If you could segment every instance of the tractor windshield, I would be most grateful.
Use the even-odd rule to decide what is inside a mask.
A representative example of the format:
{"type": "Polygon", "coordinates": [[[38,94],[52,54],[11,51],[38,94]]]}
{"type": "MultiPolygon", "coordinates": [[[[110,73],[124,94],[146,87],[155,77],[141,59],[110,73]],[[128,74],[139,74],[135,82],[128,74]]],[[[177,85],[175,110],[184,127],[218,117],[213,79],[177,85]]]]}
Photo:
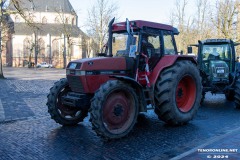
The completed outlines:
{"type": "Polygon", "coordinates": [[[218,44],[220,43],[216,44],[210,43],[212,44],[204,44],[202,48],[202,67],[201,67],[205,73],[209,74],[212,82],[216,82],[218,83],[221,81],[219,80],[227,79],[228,77],[229,71],[233,70],[232,69],[232,60],[231,62],[232,57],[230,44],[224,43],[218,44]]]}
{"type": "Polygon", "coordinates": [[[131,47],[132,49],[133,47],[136,53],[138,46],[139,35],[138,37],[138,32],[133,32],[132,35],[130,35],[126,32],[121,32],[123,33],[113,33],[112,51],[114,57],[115,56],[129,56],[131,47]]]}
{"type": "Polygon", "coordinates": [[[228,44],[210,44],[208,45],[204,45],[202,49],[202,54],[203,60],[210,60],[215,59],[226,60],[230,60],[232,58],[231,55],[230,45],[228,44]]]}

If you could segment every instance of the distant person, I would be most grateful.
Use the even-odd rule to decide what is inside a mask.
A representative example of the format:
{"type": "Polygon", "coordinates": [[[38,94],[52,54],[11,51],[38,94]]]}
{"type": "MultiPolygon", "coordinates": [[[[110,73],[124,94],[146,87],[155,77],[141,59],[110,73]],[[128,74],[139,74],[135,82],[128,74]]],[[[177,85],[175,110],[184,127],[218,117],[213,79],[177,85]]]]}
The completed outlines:
{"type": "Polygon", "coordinates": [[[148,41],[148,37],[145,35],[143,35],[142,40],[142,52],[149,57],[151,57],[152,53],[152,49],[154,49],[154,46],[149,42],[148,41]]]}
{"type": "Polygon", "coordinates": [[[220,59],[219,53],[218,53],[216,48],[213,48],[213,52],[209,54],[208,60],[209,59],[220,59]]]}

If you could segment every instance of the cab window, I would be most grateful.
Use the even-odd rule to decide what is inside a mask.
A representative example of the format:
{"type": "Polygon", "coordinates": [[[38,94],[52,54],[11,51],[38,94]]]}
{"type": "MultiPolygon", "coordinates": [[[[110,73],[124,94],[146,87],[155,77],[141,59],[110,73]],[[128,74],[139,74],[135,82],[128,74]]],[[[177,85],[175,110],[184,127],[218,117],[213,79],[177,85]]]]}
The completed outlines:
{"type": "Polygon", "coordinates": [[[167,55],[174,55],[175,53],[174,43],[172,34],[170,34],[172,33],[168,31],[164,31],[163,34],[164,48],[164,54],[167,55]]]}

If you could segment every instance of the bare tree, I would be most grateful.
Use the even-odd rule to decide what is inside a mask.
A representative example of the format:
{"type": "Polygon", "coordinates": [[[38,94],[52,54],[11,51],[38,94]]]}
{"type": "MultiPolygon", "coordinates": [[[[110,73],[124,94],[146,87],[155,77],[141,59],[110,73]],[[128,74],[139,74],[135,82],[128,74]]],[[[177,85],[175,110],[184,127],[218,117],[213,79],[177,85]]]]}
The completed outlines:
{"type": "Polygon", "coordinates": [[[239,4],[238,0],[229,0],[219,1],[220,0],[216,1],[216,8],[215,13],[212,13],[212,21],[217,30],[217,31],[216,35],[219,37],[235,39],[233,38],[237,38],[233,36],[236,35],[236,28],[238,21],[237,23],[238,8],[239,4]]]}
{"type": "Polygon", "coordinates": [[[0,1],[0,78],[3,79],[4,78],[2,66],[2,38],[3,24],[3,19],[4,21],[3,17],[4,13],[3,15],[3,8],[5,1],[1,0],[0,1]]]}
{"type": "MultiPolygon", "coordinates": [[[[61,31],[63,35],[63,37],[62,37],[64,41],[63,50],[63,68],[66,68],[67,60],[67,56],[68,58],[68,60],[71,61],[72,55],[71,56],[72,51],[72,49],[71,51],[73,45],[81,46],[81,44],[77,44],[76,40],[75,42],[73,36],[76,36],[77,32],[77,26],[72,26],[76,24],[72,24],[69,18],[70,17],[67,17],[65,12],[60,8],[61,9],[55,9],[55,12],[58,13],[59,22],[62,26],[61,27],[61,31]]],[[[77,13],[73,12],[71,13],[74,15],[77,13]]],[[[81,32],[77,33],[80,34],[80,33],[81,32]]]]}
{"type": "Polygon", "coordinates": [[[90,37],[92,37],[95,42],[98,46],[97,50],[100,52],[103,46],[105,42],[106,43],[108,36],[107,37],[108,28],[108,24],[113,17],[117,17],[117,15],[118,7],[116,3],[112,3],[111,1],[107,0],[96,0],[96,4],[95,4],[88,10],[88,14],[87,23],[86,25],[88,30],[87,30],[90,37]]]}
{"type": "Polygon", "coordinates": [[[212,30],[212,25],[211,27],[209,21],[211,20],[207,18],[209,17],[207,16],[210,11],[210,5],[208,0],[196,0],[197,13],[196,16],[196,30],[197,36],[196,34],[197,39],[195,40],[200,40],[207,37],[212,34],[210,33],[212,30]]]}
{"type": "Polygon", "coordinates": [[[171,16],[170,23],[171,21],[174,26],[177,26],[180,33],[178,37],[176,37],[176,39],[179,51],[180,50],[185,50],[186,47],[185,46],[188,42],[188,38],[187,36],[190,29],[190,27],[192,24],[193,23],[191,17],[186,17],[186,9],[188,2],[187,0],[183,0],[183,1],[176,0],[175,3],[175,8],[171,14],[171,16]]]}

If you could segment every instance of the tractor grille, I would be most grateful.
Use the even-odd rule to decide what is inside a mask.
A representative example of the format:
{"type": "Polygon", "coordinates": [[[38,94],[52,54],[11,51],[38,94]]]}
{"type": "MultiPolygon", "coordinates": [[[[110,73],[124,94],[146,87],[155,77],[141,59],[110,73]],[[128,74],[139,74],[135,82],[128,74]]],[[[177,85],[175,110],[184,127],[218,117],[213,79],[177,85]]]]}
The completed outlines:
{"type": "Polygon", "coordinates": [[[226,64],[224,63],[219,63],[215,64],[216,69],[217,67],[221,67],[225,68],[226,66],[226,64]]]}
{"type": "Polygon", "coordinates": [[[83,86],[79,77],[73,76],[67,76],[68,81],[72,91],[81,93],[85,93],[84,92],[83,86]]]}

